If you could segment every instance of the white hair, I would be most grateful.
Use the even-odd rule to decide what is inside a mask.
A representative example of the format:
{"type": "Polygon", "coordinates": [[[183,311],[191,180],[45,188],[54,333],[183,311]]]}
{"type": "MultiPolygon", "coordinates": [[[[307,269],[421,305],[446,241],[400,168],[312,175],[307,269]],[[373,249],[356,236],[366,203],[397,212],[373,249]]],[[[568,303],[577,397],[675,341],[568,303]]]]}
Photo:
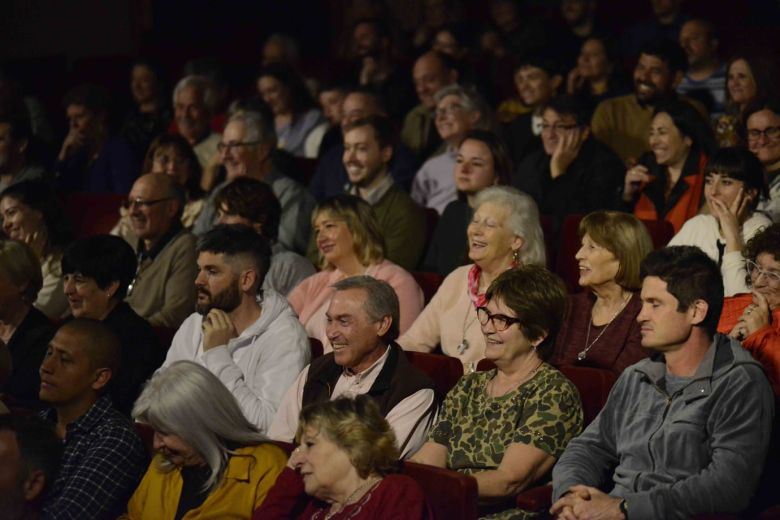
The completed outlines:
{"type": "Polygon", "coordinates": [[[492,112],[489,106],[473,85],[465,84],[452,84],[443,87],[434,94],[434,98],[437,105],[447,96],[455,96],[459,98],[464,110],[474,113],[479,113],[480,117],[473,127],[479,129],[492,130],[493,125],[492,112]]]}
{"type": "Polygon", "coordinates": [[[181,79],[176,85],[173,91],[173,101],[174,107],[179,93],[186,88],[193,88],[197,89],[209,113],[213,112],[215,108],[215,94],[212,81],[204,76],[198,75],[188,75],[181,79]]]}

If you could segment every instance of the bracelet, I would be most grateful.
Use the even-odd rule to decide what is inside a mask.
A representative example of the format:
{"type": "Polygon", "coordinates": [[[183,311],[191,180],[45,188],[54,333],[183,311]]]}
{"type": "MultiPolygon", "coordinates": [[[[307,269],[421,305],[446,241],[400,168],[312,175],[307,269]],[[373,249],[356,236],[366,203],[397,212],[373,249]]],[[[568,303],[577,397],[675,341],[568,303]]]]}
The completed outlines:
{"type": "Polygon", "coordinates": [[[619,508],[620,512],[624,515],[625,520],[628,520],[629,517],[628,512],[628,508],[627,503],[625,499],[622,499],[619,504],[619,508]]]}

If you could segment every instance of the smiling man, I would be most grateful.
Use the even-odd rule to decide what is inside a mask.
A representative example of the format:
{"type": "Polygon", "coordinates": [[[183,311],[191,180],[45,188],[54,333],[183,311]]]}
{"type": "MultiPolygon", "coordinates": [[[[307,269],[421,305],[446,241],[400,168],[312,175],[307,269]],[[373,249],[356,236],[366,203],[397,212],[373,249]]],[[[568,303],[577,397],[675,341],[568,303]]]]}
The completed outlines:
{"type": "Polygon", "coordinates": [[[410,365],[403,351],[395,342],[398,335],[399,307],[397,296],[389,284],[368,276],[358,276],[343,280],[333,285],[335,292],[326,313],[327,320],[326,333],[334,351],[316,359],[302,371],[285,395],[268,433],[272,439],[291,442],[297,430],[300,410],[308,404],[358,394],[368,394],[374,398],[396,435],[396,439],[403,458],[415,453],[423,443],[437,408],[432,381],[416,368],[410,365]]]}
{"type": "Polygon", "coordinates": [[[305,331],[284,297],[270,289],[261,289],[270,261],[270,249],[267,241],[246,225],[217,225],[198,242],[198,274],[194,284],[197,292],[196,312],[186,319],[176,334],[163,367],[179,360],[188,360],[200,363],[217,376],[236,398],[245,416],[263,432],[267,432],[283,394],[310,359],[310,347],[305,331]]]}
{"type": "Polygon", "coordinates": [[[723,301],[723,286],[718,266],[697,247],[677,246],[651,252],[642,263],[643,284],[641,292],[642,308],[637,318],[641,326],[642,346],[655,352],[653,356],[627,368],[616,382],[601,413],[578,438],[571,441],[553,470],[553,513],[560,518],[642,519],[691,517],[705,513],[738,513],[748,506],[759,479],[769,443],[774,413],[774,398],[760,364],[733,339],[715,332],[723,301]]]}

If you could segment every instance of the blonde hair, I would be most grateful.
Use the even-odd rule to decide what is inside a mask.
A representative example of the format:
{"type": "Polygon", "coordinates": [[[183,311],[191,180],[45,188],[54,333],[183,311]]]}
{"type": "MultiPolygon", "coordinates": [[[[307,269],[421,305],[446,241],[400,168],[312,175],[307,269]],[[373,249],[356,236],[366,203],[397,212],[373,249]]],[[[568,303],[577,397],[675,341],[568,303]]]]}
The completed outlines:
{"type": "Polygon", "coordinates": [[[0,275],[5,277],[20,291],[22,300],[27,304],[31,304],[35,301],[42,286],[42,275],[41,266],[39,261],[30,247],[24,243],[12,240],[1,240],[0,245],[0,275]]]}
{"type": "MultiPolygon", "coordinates": [[[[384,239],[371,206],[366,202],[356,196],[343,194],[328,198],[318,205],[312,214],[312,226],[321,213],[328,212],[334,219],[344,221],[351,234],[353,243],[353,251],[360,263],[364,266],[380,263],[384,258],[384,239]]],[[[319,259],[319,265],[322,270],[332,270],[336,268],[320,254],[319,259]]]]}

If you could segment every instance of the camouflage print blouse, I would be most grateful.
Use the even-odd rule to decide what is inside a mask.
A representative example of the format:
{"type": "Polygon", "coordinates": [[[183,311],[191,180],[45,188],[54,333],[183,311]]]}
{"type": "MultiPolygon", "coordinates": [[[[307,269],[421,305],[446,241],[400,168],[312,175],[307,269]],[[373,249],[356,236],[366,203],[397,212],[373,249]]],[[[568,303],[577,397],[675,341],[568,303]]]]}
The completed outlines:
{"type": "MultiPolygon", "coordinates": [[[[487,396],[487,384],[496,375],[496,370],[466,374],[448,394],[436,423],[429,434],[429,440],[448,447],[447,464],[448,468],[469,474],[498,468],[508,446],[513,443],[522,443],[536,447],[557,459],[563,452],[570,439],[579,434],[583,426],[583,415],[579,395],[574,385],[562,373],[545,363],[540,368],[534,377],[517,389],[497,398],[487,396]]],[[[511,519],[530,518],[529,513],[516,509],[512,509],[485,518],[498,519],[511,519]]]]}

